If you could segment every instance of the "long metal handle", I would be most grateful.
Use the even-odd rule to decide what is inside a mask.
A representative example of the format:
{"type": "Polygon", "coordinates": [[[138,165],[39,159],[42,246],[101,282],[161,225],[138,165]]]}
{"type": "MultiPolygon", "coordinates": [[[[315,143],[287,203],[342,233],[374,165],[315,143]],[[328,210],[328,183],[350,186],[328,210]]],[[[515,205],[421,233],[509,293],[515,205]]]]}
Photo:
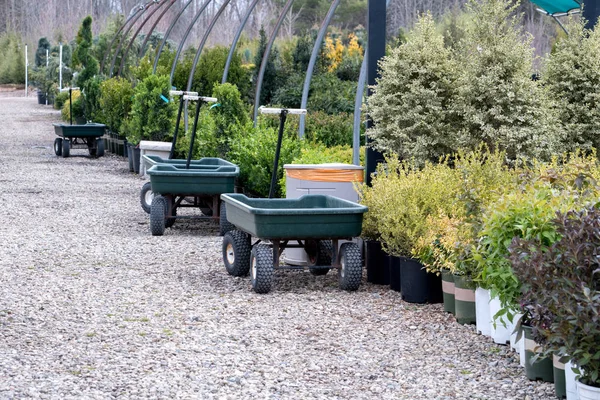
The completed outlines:
{"type": "Polygon", "coordinates": [[[278,135],[278,139],[275,156],[274,165],[272,173],[270,188],[269,193],[269,199],[274,198],[275,192],[275,187],[277,179],[278,167],[280,156],[280,152],[283,138],[285,122],[288,114],[288,110],[284,109],[280,109],[280,123],[278,135]]]}
{"type": "Polygon", "coordinates": [[[185,100],[194,101],[213,102],[218,102],[218,99],[213,97],[209,97],[194,95],[184,95],[183,98],[185,100]]]}
{"type": "Polygon", "coordinates": [[[198,96],[198,92],[186,91],[176,90],[172,90],[170,91],[169,92],[170,96],[178,96],[187,95],[198,96]]]}
{"type": "Polygon", "coordinates": [[[280,114],[285,110],[287,114],[306,115],[308,110],[304,109],[298,109],[276,108],[269,108],[261,106],[258,110],[263,114],[280,114]]]}

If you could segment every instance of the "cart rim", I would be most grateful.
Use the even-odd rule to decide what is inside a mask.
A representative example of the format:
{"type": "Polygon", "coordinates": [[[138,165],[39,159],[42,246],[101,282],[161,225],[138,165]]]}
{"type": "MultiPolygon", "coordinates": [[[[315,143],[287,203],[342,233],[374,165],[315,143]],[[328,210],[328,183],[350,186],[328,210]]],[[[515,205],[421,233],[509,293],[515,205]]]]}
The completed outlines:
{"type": "Polygon", "coordinates": [[[234,264],[235,260],[235,255],[233,247],[234,246],[230,243],[228,243],[226,247],[226,254],[227,260],[230,265],[234,264]]]}
{"type": "Polygon", "coordinates": [[[147,204],[151,204],[154,197],[154,193],[150,190],[148,190],[145,194],[144,198],[146,203],[147,204]]]}
{"type": "Polygon", "coordinates": [[[340,258],[340,273],[342,278],[345,278],[346,266],[346,261],[345,256],[343,253],[340,258]]]}
{"type": "Polygon", "coordinates": [[[255,280],[256,280],[257,273],[256,262],[256,258],[254,255],[252,258],[251,267],[252,279],[255,280]]]}

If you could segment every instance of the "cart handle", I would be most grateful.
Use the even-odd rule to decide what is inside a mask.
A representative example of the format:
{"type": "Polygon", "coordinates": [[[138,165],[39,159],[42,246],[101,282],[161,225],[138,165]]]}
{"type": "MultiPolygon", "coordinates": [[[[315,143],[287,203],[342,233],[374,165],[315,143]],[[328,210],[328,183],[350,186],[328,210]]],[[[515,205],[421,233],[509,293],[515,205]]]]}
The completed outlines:
{"type": "Polygon", "coordinates": [[[197,96],[198,94],[198,92],[185,91],[175,90],[170,90],[169,93],[172,96],[177,96],[188,95],[197,96]]]}
{"type": "Polygon", "coordinates": [[[197,101],[199,100],[205,102],[218,102],[218,99],[213,97],[209,97],[194,95],[184,95],[183,98],[185,100],[197,101]]]}
{"type": "Polygon", "coordinates": [[[68,88],[64,88],[60,89],[60,92],[68,92],[70,90],[80,90],[80,88],[78,87],[66,87],[68,88]]]}
{"type": "Polygon", "coordinates": [[[298,109],[276,108],[269,108],[262,106],[258,110],[263,114],[279,114],[283,111],[285,110],[289,114],[306,115],[308,110],[304,109],[298,109]]]}

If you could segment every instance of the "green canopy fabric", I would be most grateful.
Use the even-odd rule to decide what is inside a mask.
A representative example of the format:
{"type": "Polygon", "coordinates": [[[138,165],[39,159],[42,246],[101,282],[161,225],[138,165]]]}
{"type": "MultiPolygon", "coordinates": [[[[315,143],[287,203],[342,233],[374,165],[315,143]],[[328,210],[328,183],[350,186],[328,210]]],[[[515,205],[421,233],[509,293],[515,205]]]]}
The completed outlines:
{"type": "Polygon", "coordinates": [[[568,12],[576,10],[580,8],[580,1],[574,0],[531,0],[531,2],[535,4],[539,7],[545,11],[550,15],[568,13],[568,12]]]}

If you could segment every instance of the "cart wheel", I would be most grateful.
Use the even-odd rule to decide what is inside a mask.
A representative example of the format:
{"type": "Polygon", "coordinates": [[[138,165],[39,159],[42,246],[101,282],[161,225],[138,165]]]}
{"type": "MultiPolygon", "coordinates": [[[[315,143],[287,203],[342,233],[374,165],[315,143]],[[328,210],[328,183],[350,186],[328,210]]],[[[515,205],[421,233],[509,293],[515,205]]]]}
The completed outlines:
{"type": "Polygon", "coordinates": [[[70,149],[71,145],[70,140],[66,139],[62,140],[62,156],[65,157],[65,158],[70,156],[70,149]]]}
{"type": "Polygon", "coordinates": [[[247,275],[250,269],[251,245],[251,239],[249,235],[239,230],[233,230],[226,233],[223,238],[222,250],[225,267],[228,273],[233,276],[243,276],[247,275]]]}
{"type": "Polygon", "coordinates": [[[103,157],[104,155],[105,150],[104,145],[104,140],[101,138],[97,138],[96,141],[96,157],[103,157]]]}
{"type": "Polygon", "coordinates": [[[151,189],[151,182],[146,182],[142,187],[140,194],[140,203],[142,208],[146,213],[150,214],[152,201],[154,197],[154,194],[151,189]]]}
{"type": "Polygon", "coordinates": [[[349,242],[351,243],[343,243],[341,246],[339,255],[340,263],[340,268],[338,271],[339,285],[342,290],[352,291],[357,290],[360,285],[362,278],[362,262],[359,248],[357,244],[349,242]]]}
{"type": "Polygon", "coordinates": [[[252,287],[255,292],[261,294],[268,293],[271,289],[274,271],[273,264],[273,251],[267,244],[258,244],[253,247],[251,254],[251,277],[252,287]]]}
{"type": "MultiPolygon", "coordinates": [[[[332,254],[333,246],[331,240],[322,240],[318,242],[318,251],[315,265],[320,266],[327,266],[332,264],[332,254]]],[[[329,272],[329,268],[309,268],[310,273],[315,276],[321,276],[325,275],[329,272]]]]}
{"type": "Polygon", "coordinates": [[[56,138],[54,142],[54,147],[55,155],[57,156],[61,156],[62,154],[62,143],[63,139],[61,138],[56,138]]]}
{"type": "Polygon", "coordinates": [[[223,236],[228,232],[233,230],[237,228],[227,220],[226,209],[226,207],[225,202],[221,202],[220,206],[219,235],[223,236]]]}
{"type": "Polygon", "coordinates": [[[166,202],[165,215],[166,216],[171,208],[172,213],[173,217],[170,217],[166,218],[165,225],[166,228],[169,228],[173,226],[176,220],[175,216],[177,215],[177,211],[176,208],[171,207],[173,206],[173,198],[169,196],[165,198],[166,202]]]}
{"type": "Polygon", "coordinates": [[[213,215],[213,213],[212,208],[210,208],[206,201],[200,200],[199,203],[199,207],[202,214],[209,217],[213,215]]]}
{"type": "Polygon", "coordinates": [[[167,203],[166,199],[162,195],[158,195],[153,198],[151,205],[150,216],[150,229],[153,236],[163,236],[165,229],[165,218],[167,203]]]}

